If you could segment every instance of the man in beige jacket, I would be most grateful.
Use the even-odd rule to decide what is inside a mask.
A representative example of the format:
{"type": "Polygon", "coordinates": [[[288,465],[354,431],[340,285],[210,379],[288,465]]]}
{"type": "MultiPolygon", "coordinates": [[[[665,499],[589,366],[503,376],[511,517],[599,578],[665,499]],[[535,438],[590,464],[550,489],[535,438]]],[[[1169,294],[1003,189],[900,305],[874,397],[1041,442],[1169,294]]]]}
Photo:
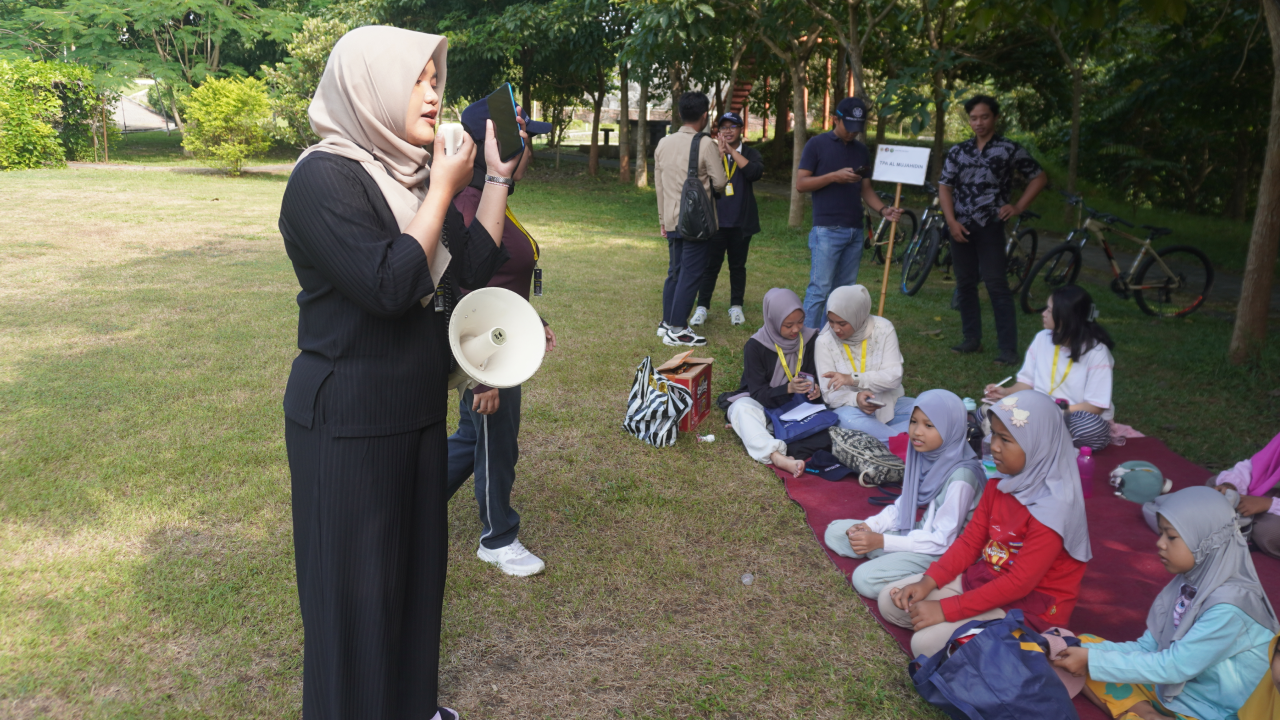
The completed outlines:
{"type": "MultiPolygon", "coordinates": [[[[707,340],[693,332],[688,323],[707,261],[708,241],[683,240],[678,233],[681,191],[687,177],[693,136],[705,128],[708,121],[709,100],[702,92],[686,92],[679,99],[679,114],[683,124],[677,132],[660,140],[655,149],[655,184],[661,233],[668,240],[669,268],[663,291],[663,319],[656,332],[668,346],[702,346],[707,340]]],[[[711,211],[715,211],[715,198],[728,182],[722,159],[725,151],[722,142],[705,135],[700,141],[698,153],[698,175],[707,194],[711,211]]]]}

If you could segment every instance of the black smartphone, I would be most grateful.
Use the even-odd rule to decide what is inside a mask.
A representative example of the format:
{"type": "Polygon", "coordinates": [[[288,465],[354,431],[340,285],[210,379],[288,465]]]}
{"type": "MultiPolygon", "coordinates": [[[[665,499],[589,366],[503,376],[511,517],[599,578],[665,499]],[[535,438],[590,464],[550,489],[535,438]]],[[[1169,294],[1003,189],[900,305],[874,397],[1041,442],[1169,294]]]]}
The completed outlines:
{"type": "Polygon", "coordinates": [[[869,178],[872,172],[872,168],[868,165],[864,165],[854,170],[855,174],[856,174],[863,178],[869,178]]]}
{"type": "Polygon", "coordinates": [[[486,99],[490,117],[492,119],[501,159],[505,163],[523,152],[525,148],[524,141],[520,134],[520,129],[516,116],[516,106],[512,89],[510,83],[503,83],[491,94],[486,99]]]}

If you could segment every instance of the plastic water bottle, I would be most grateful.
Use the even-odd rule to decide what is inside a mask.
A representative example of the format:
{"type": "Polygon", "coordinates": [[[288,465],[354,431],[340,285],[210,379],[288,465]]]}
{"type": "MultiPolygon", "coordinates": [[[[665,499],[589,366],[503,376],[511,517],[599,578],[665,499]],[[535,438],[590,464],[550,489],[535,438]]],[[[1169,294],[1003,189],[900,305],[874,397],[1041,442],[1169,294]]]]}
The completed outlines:
{"type": "Polygon", "coordinates": [[[1086,446],[1079,449],[1077,461],[1078,469],[1081,480],[1083,496],[1086,498],[1090,498],[1092,494],[1092,482],[1094,470],[1094,461],[1092,457],[1092,449],[1086,446]]]}

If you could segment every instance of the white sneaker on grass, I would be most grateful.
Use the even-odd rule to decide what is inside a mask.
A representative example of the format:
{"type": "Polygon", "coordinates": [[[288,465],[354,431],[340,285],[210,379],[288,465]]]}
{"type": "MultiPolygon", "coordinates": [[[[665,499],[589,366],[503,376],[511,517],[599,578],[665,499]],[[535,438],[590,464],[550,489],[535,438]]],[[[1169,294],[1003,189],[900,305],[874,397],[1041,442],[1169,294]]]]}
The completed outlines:
{"type": "Polygon", "coordinates": [[[734,305],[730,307],[728,311],[731,323],[731,325],[737,326],[745,323],[745,316],[742,307],[734,305]]]}
{"type": "Polygon", "coordinates": [[[705,346],[707,342],[705,338],[695,333],[689,328],[671,328],[666,334],[663,339],[664,344],[670,346],[705,346]]]}
{"type": "Polygon", "coordinates": [[[691,327],[700,326],[705,323],[708,313],[708,308],[701,306],[697,306],[695,311],[689,322],[691,327]]]}
{"type": "Polygon", "coordinates": [[[659,337],[664,337],[667,333],[671,326],[664,320],[659,325],[657,329],[656,336],[659,337]]]}
{"type": "Polygon", "coordinates": [[[526,549],[518,539],[506,547],[491,550],[480,545],[477,552],[477,557],[481,560],[497,566],[505,573],[509,575],[522,577],[529,576],[542,572],[545,568],[545,563],[539,558],[526,549]]]}

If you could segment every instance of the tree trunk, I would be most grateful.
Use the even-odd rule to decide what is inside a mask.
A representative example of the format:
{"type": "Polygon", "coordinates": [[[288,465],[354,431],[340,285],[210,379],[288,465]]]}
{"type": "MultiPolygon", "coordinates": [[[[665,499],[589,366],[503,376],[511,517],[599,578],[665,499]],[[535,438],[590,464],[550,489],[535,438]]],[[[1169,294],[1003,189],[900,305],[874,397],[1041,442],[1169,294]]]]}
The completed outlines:
{"type": "Polygon", "coordinates": [[[588,163],[588,172],[590,176],[597,177],[599,168],[599,147],[598,140],[602,106],[605,93],[602,81],[593,97],[593,110],[592,125],[588,163]]]}
{"type": "Polygon", "coordinates": [[[851,74],[854,85],[853,96],[867,100],[861,42],[861,38],[858,31],[856,4],[850,3],[848,12],[849,18],[849,44],[846,49],[849,57],[851,74]]]}
{"type": "Polygon", "coordinates": [[[1078,168],[1080,132],[1083,88],[1083,57],[1072,66],[1072,108],[1067,189],[1069,193],[1075,193],[1078,168]]]}
{"type": "Polygon", "coordinates": [[[672,133],[679,128],[682,122],[679,113],[679,98],[683,91],[683,79],[679,63],[672,63],[670,67],[671,97],[671,122],[667,132],[672,133]]]}
{"type": "Polygon", "coordinates": [[[762,135],[761,142],[768,141],[768,116],[770,108],[769,97],[769,79],[767,75],[764,79],[764,93],[763,91],[764,102],[763,109],[761,113],[762,135]]]}
{"type": "Polygon", "coordinates": [[[929,178],[936,182],[940,176],[945,150],[945,140],[947,103],[945,97],[944,80],[942,71],[935,71],[933,75],[934,83],[933,91],[934,95],[934,139],[929,161],[929,178]]]}
{"type": "Polygon", "coordinates": [[[779,139],[783,138],[788,131],[788,108],[791,92],[790,83],[785,75],[780,77],[775,105],[775,138],[779,139]]]}
{"type": "Polygon", "coordinates": [[[887,126],[890,120],[889,116],[881,115],[877,115],[876,120],[875,143],[876,151],[884,141],[887,126]]]}
{"type": "MultiPolygon", "coordinates": [[[[800,227],[803,216],[803,197],[797,187],[797,174],[806,139],[807,124],[805,120],[806,72],[806,62],[793,63],[790,70],[792,89],[793,112],[795,116],[795,123],[793,141],[793,155],[791,165],[791,181],[790,204],[788,223],[789,227],[800,227]]],[[[785,112],[780,104],[779,114],[785,118],[785,112]]]]}
{"type": "Polygon", "coordinates": [[[618,140],[619,154],[619,173],[618,178],[620,183],[628,183],[632,181],[630,164],[631,160],[630,155],[631,142],[629,121],[630,117],[629,88],[629,68],[627,62],[621,62],[619,68],[620,104],[618,140]]]}
{"type": "Polygon", "coordinates": [[[638,116],[636,147],[636,162],[635,183],[637,187],[647,187],[647,158],[649,131],[648,124],[649,78],[647,72],[641,76],[639,83],[638,116]]]}
{"type": "Polygon", "coordinates": [[[1226,212],[1229,219],[1236,221],[1244,221],[1247,211],[1247,199],[1252,173],[1252,162],[1253,158],[1246,133],[1240,133],[1236,139],[1236,159],[1231,194],[1227,203],[1226,212]]]}
{"type": "Polygon", "coordinates": [[[1234,364],[1241,364],[1260,354],[1265,336],[1275,264],[1280,243],[1280,0],[1264,0],[1265,16],[1270,37],[1274,72],[1267,146],[1239,303],[1229,350],[1229,359],[1234,364]]]}

